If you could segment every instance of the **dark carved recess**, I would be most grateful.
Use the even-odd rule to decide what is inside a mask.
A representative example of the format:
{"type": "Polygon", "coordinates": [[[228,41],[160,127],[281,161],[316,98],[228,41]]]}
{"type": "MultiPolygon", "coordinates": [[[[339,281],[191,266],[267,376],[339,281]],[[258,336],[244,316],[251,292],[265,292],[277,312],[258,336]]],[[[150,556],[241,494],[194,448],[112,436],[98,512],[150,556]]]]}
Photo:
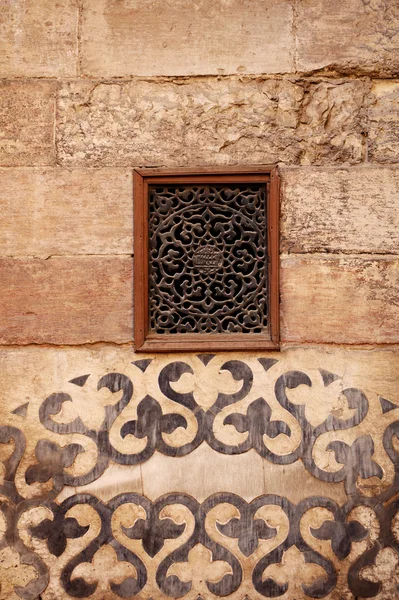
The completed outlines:
{"type": "Polygon", "coordinates": [[[150,332],[158,334],[213,333],[264,333],[268,326],[267,285],[267,248],[266,185],[262,183],[237,184],[161,185],[149,186],[149,302],[150,332]]]}

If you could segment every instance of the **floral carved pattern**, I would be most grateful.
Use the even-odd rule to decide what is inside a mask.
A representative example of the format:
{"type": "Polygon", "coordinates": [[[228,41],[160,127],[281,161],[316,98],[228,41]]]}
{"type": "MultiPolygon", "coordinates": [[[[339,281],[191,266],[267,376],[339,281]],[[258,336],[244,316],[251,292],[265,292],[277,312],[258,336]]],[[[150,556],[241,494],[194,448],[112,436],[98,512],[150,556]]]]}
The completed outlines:
{"type": "MultiPolygon", "coordinates": [[[[0,486],[0,574],[5,573],[0,596],[35,600],[57,582],[66,598],[235,598],[326,598],[345,583],[347,598],[383,598],[399,594],[399,444],[398,406],[385,398],[380,398],[381,435],[367,433],[370,408],[369,392],[345,385],[338,375],[325,370],[284,369],[278,360],[263,358],[251,361],[232,358],[222,360],[208,353],[186,360],[144,359],[134,362],[126,373],[112,372],[98,378],[86,373],[68,381],[66,391],[58,391],[43,398],[38,409],[36,426],[42,432],[30,453],[24,429],[8,424],[0,426],[0,448],[2,452],[2,482],[0,486]],[[218,454],[232,456],[252,452],[278,469],[301,462],[310,476],[324,485],[342,485],[347,500],[341,503],[326,494],[306,496],[295,502],[280,494],[262,494],[249,501],[229,491],[213,493],[201,501],[179,490],[154,499],[128,491],[105,500],[82,488],[100,480],[111,463],[122,469],[145,463],[155,453],[171,457],[183,457],[195,452],[203,444],[218,454]]],[[[24,420],[27,406],[13,414],[24,420]]]]}
{"type": "Polygon", "coordinates": [[[267,312],[266,221],[265,186],[260,184],[238,185],[231,187],[216,185],[187,187],[171,186],[151,186],[150,191],[149,214],[150,260],[149,282],[150,288],[150,329],[156,333],[216,333],[225,332],[248,333],[262,333],[267,326],[267,312]]]}

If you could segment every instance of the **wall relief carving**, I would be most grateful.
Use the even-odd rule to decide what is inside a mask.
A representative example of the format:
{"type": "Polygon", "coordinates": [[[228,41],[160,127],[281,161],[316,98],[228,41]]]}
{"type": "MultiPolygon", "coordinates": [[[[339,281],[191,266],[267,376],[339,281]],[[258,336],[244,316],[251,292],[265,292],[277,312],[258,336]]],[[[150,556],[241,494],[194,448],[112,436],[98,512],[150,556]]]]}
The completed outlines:
{"type": "Polygon", "coordinates": [[[249,333],[262,333],[268,322],[266,249],[266,209],[265,184],[253,184],[244,185],[168,186],[151,186],[149,198],[149,238],[150,250],[149,293],[150,329],[157,333],[219,333],[226,332],[249,333]]]}
{"type": "Polygon", "coordinates": [[[0,488],[0,574],[12,564],[14,580],[8,573],[0,594],[31,600],[59,589],[70,598],[245,598],[325,598],[344,586],[350,597],[383,598],[399,595],[399,407],[390,399],[379,397],[378,428],[374,425],[376,406],[370,407],[369,391],[344,385],[340,375],[327,370],[285,369],[279,360],[269,358],[247,359],[202,354],[189,358],[149,358],[133,361],[130,373],[112,372],[97,378],[88,373],[77,373],[64,387],[42,399],[33,425],[39,432],[32,448],[24,427],[15,427],[15,419],[27,420],[28,402],[12,410],[14,422],[0,426],[3,478],[0,488]],[[153,499],[127,491],[105,500],[80,488],[100,479],[111,463],[124,469],[147,462],[156,452],[177,459],[193,454],[204,443],[217,454],[233,456],[252,451],[284,473],[284,467],[300,460],[311,477],[325,484],[342,484],[347,497],[343,505],[324,494],[308,496],[304,488],[303,498],[296,503],[276,493],[262,494],[249,501],[228,490],[215,493],[201,501],[178,490],[153,499]],[[89,388],[90,402],[83,402],[80,393],[89,388]],[[386,569],[393,571],[387,580],[386,569]]]}

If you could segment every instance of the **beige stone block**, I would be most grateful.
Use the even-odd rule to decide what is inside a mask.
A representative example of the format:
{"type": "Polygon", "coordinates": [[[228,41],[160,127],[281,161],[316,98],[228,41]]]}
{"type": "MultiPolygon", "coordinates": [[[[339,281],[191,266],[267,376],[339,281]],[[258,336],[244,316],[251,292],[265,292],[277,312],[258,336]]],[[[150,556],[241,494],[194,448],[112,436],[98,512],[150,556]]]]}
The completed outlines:
{"type": "Polygon", "coordinates": [[[399,278],[399,260],[387,258],[360,257],[323,257],[323,255],[301,257],[297,255],[283,258],[281,264],[281,316],[282,340],[286,342],[304,342],[354,344],[379,344],[399,342],[399,305],[398,300],[399,278]]]}
{"type": "Polygon", "coordinates": [[[364,167],[345,169],[340,168],[322,169],[282,169],[282,186],[281,251],[295,253],[302,252],[331,252],[397,254],[399,249],[399,168],[376,168],[369,165],[364,167]]]}
{"type": "Polygon", "coordinates": [[[369,158],[373,161],[383,163],[395,163],[399,162],[399,112],[398,108],[399,98],[399,83],[396,81],[378,81],[373,83],[371,104],[368,113],[368,138],[369,158]]]}
{"type": "MultiPolygon", "coordinates": [[[[283,496],[296,503],[309,496],[316,495],[323,495],[331,497],[341,504],[345,502],[346,497],[343,485],[318,481],[308,473],[301,461],[281,467],[264,460],[252,450],[244,454],[236,456],[217,454],[206,445],[202,445],[188,456],[176,458],[166,456],[156,453],[142,465],[128,467],[111,464],[100,478],[87,485],[74,488],[63,488],[62,499],[73,493],[90,493],[104,501],[123,493],[140,493],[154,501],[163,495],[177,491],[188,494],[202,501],[214,493],[228,490],[241,496],[250,501],[262,494],[276,494],[283,496]]],[[[121,445],[121,449],[127,445],[127,439],[121,445]]]]}
{"type": "Polygon", "coordinates": [[[143,495],[143,485],[142,469],[141,465],[136,465],[128,467],[121,465],[111,464],[106,470],[104,474],[95,481],[89,484],[75,488],[64,488],[63,493],[86,493],[94,495],[105,502],[122,493],[137,493],[143,495]]]}
{"type": "Polygon", "coordinates": [[[164,494],[172,492],[177,489],[182,492],[193,496],[201,502],[213,493],[229,490],[240,495],[249,501],[265,492],[265,486],[263,468],[263,459],[257,454],[253,450],[238,456],[225,455],[216,453],[208,445],[202,444],[198,449],[184,457],[175,458],[156,454],[141,466],[143,481],[144,495],[154,500],[164,494]]]}
{"type": "Polygon", "coordinates": [[[55,160],[54,131],[55,111],[55,99],[56,83],[48,81],[10,81],[0,81],[0,129],[2,133],[0,140],[0,166],[13,166],[46,165],[53,164],[55,160]]]}
{"type": "Polygon", "coordinates": [[[309,497],[317,495],[330,497],[340,504],[344,503],[346,499],[345,489],[343,483],[328,483],[317,480],[307,471],[302,461],[298,461],[289,465],[279,466],[273,464],[267,461],[263,460],[264,478],[264,493],[269,494],[277,494],[288,499],[292,503],[298,503],[305,497],[309,497]]]}
{"type": "Polygon", "coordinates": [[[399,69],[399,54],[398,49],[399,37],[397,25],[399,17],[399,6],[397,2],[387,2],[380,0],[365,1],[361,0],[348,0],[344,3],[327,0],[300,0],[297,9],[297,50],[298,54],[297,67],[298,71],[312,71],[322,69],[344,73],[374,73],[384,76],[398,75],[399,69]]]}
{"type": "Polygon", "coordinates": [[[21,168],[15,169],[5,168],[0,170],[0,203],[2,216],[0,223],[0,255],[16,256],[20,255],[46,257],[53,255],[92,254],[132,254],[132,179],[131,172],[123,169],[86,169],[70,170],[59,168],[21,168]]]}
{"type": "Polygon", "coordinates": [[[365,149],[362,131],[363,107],[370,85],[363,80],[327,81],[314,82],[230,77],[221,79],[201,78],[171,81],[154,80],[105,83],[100,82],[78,81],[65,83],[59,93],[57,137],[58,158],[63,165],[84,165],[89,166],[112,165],[166,165],[170,166],[187,165],[264,164],[278,162],[293,164],[357,163],[363,159],[365,149]]]}
{"type": "Polygon", "coordinates": [[[77,59],[77,43],[78,9],[76,0],[61,0],[57,2],[50,0],[20,0],[16,2],[12,0],[4,0],[1,6],[0,29],[0,77],[36,77],[69,76],[76,75],[77,59]]]}
{"type": "Polygon", "coordinates": [[[6,344],[50,343],[55,344],[76,344],[99,341],[128,342],[132,337],[132,260],[127,257],[97,257],[60,257],[47,260],[33,259],[17,259],[5,258],[0,260],[1,284],[2,291],[0,303],[1,324],[0,329],[0,343],[6,344]]]}
{"type": "Polygon", "coordinates": [[[82,24],[82,68],[86,75],[101,77],[140,75],[193,75],[245,73],[280,73],[293,71],[293,35],[292,31],[293,13],[291,3],[286,0],[224,0],[215,3],[208,0],[200,0],[194,3],[187,0],[157,0],[153,2],[137,0],[84,0],[82,24]]]}

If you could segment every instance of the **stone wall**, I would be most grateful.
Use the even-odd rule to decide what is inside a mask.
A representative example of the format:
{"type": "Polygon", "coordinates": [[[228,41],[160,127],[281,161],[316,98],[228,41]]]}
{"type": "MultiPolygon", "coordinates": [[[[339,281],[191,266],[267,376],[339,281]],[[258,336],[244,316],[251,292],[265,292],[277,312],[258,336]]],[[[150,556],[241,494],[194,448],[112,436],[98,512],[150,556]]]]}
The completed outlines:
{"type": "Polygon", "coordinates": [[[0,18],[0,318],[0,599],[152,599],[217,600],[306,599],[311,598],[392,600],[399,596],[399,114],[399,3],[395,0],[117,0],[3,0],[0,18]],[[134,355],[132,348],[132,168],[142,166],[260,165],[278,163],[281,176],[281,353],[134,355]]]}

